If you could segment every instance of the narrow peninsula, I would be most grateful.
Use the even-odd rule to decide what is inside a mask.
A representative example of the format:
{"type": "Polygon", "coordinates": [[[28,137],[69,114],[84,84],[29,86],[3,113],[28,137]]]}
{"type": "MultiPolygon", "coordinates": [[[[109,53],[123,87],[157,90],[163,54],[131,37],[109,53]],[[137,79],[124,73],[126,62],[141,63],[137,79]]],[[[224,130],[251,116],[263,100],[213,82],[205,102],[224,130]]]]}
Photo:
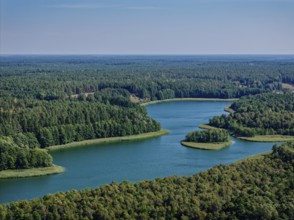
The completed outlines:
{"type": "Polygon", "coordinates": [[[215,116],[210,120],[208,125],[201,125],[200,128],[220,128],[225,129],[230,132],[234,136],[245,141],[268,142],[277,142],[294,141],[294,94],[289,92],[279,93],[272,92],[250,96],[245,96],[232,104],[228,109],[230,109],[230,114],[228,115],[215,116]]]}
{"type": "Polygon", "coordinates": [[[52,162],[53,160],[50,154],[48,154],[47,150],[36,148],[38,147],[31,148],[23,142],[23,145],[18,144],[10,137],[0,137],[0,179],[9,178],[16,178],[38,176],[47,175],[60,173],[64,171],[62,167],[54,165],[52,162]]]}
{"type": "Polygon", "coordinates": [[[125,136],[117,137],[102,138],[87,140],[76,142],[72,142],[67,144],[51,146],[47,148],[49,151],[53,151],[63,149],[65,149],[77,147],[83,147],[96,144],[111,143],[115,142],[130,141],[140,140],[150,138],[161,136],[169,133],[169,131],[167,130],[160,130],[158,131],[145,133],[141,134],[125,136]]]}

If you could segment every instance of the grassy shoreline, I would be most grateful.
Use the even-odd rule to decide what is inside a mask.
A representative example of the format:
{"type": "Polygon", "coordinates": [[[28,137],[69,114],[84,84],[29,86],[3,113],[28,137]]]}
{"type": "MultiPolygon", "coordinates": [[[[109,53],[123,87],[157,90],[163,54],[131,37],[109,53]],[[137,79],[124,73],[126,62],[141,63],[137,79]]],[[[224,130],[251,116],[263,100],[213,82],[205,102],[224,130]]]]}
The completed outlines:
{"type": "Polygon", "coordinates": [[[281,142],[290,141],[294,141],[294,136],[290,136],[276,135],[257,135],[253,137],[237,137],[238,139],[246,141],[255,142],[281,142]]]}
{"type": "Polygon", "coordinates": [[[228,106],[224,108],[224,112],[225,111],[229,113],[233,114],[235,111],[228,106]]]}
{"type": "Polygon", "coordinates": [[[174,98],[172,99],[168,99],[152,101],[142,103],[139,105],[145,106],[149,105],[154,104],[165,102],[182,101],[217,101],[215,102],[221,101],[226,102],[230,102],[238,100],[239,99],[228,99],[212,98],[174,98]]]}
{"type": "Polygon", "coordinates": [[[65,169],[64,168],[60,166],[55,165],[51,167],[32,168],[28,169],[6,170],[2,171],[0,171],[0,179],[22,178],[29,177],[43,176],[47,175],[58,174],[64,172],[65,169]]]}
{"type": "MultiPolygon", "coordinates": [[[[64,145],[59,145],[53,146],[46,148],[46,150],[51,151],[70,148],[83,146],[96,144],[107,143],[115,142],[128,141],[137,140],[155,137],[167,134],[170,132],[167,130],[160,130],[160,131],[141,134],[128,136],[118,137],[104,138],[98,139],[86,140],[78,142],[69,143],[64,145]]],[[[31,177],[49,175],[56,174],[64,172],[64,168],[60,166],[55,165],[51,167],[34,168],[28,169],[22,169],[8,170],[0,171],[0,179],[17,178],[31,177]]]]}
{"type": "Polygon", "coordinates": [[[186,147],[195,148],[205,150],[219,150],[229,146],[233,144],[233,142],[232,141],[219,143],[205,143],[191,142],[181,141],[181,144],[186,147]]]}
{"type": "Polygon", "coordinates": [[[214,127],[207,124],[202,124],[198,125],[199,128],[204,129],[222,129],[220,128],[214,127]]]}
{"type": "MultiPolygon", "coordinates": [[[[253,137],[239,137],[233,136],[236,138],[240,140],[252,142],[279,142],[294,141],[294,136],[276,135],[257,135],[253,137]]],[[[214,127],[206,124],[200,124],[198,127],[202,129],[222,129],[220,128],[214,127]]]]}
{"type": "Polygon", "coordinates": [[[258,154],[247,157],[236,161],[231,164],[237,164],[241,163],[245,161],[253,160],[262,158],[264,156],[272,153],[272,151],[268,151],[258,154]]]}
{"type": "Polygon", "coordinates": [[[87,140],[76,142],[74,142],[62,145],[57,145],[46,148],[47,150],[52,151],[57,150],[84,146],[97,144],[108,143],[119,142],[124,141],[128,141],[144,139],[160,136],[170,133],[169,132],[168,130],[161,130],[159,131],[146,133],[135,135],[125,136],[119,137],[115,137],[103,138],[87,140]]]}

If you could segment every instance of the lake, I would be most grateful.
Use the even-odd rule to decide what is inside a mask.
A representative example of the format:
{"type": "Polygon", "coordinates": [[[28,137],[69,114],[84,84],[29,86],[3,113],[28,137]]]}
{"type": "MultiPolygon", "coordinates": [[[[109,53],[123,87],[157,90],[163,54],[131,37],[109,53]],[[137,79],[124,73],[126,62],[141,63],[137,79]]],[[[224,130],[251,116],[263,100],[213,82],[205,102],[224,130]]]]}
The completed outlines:
{"type": "Polygon", "coordinates": [[[163,129],[170,130],[170,134],[155,138],[129,142],[113,143],[103,144],[57,151],[52,153],[55,164],[65,167],[66,171],[61,174],[48,176],[17,179],[0,180],[0,203],[4,203],[22,199],[29,199],[51,193],[76,189],[93,188],[113,181],[118,182],[125,180],[133,182],[145,180],[151,180],[160,177],[175,175],[180,176],[191,175],[210,168],[219,164],[229,164],[237,160],[256,154],[271,150],[273,143],[258,143],[241,141],[230,137],[236,143],[229,147],[218,151],[207,151],[183,147],[180,142],[188,132],[198,129],[199,124],[207,123],[211,117],[226,113],[222,110],[231,103],[229,102],[217,102],[205,101],[201,102],[187,101],[180,101],[178,102],[167,102],[147,106],[148,114],[161,123],[163,129]]]}

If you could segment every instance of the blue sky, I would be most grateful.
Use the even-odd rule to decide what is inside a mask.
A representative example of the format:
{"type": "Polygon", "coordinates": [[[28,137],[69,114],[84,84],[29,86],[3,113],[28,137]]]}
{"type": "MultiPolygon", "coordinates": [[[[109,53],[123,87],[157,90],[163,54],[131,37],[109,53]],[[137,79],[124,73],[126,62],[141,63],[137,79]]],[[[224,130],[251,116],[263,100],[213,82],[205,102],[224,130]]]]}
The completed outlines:
{"type": "Polygon", "coordinates": [[[294,0],[147,0],[36,0],[1,0],[0,54],[294,54],[294,0]]]}

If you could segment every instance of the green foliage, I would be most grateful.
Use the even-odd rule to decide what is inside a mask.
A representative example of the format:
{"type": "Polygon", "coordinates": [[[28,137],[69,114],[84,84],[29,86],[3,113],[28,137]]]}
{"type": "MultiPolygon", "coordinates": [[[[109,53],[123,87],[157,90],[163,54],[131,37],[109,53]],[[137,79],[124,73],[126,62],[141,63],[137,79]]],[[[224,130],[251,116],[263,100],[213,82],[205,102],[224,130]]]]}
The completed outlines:
{"type": "Polygon", "coordinates": [[[52,195],[47,195],[42,198],[29,201],[19,201],[4,205],[0,205],[0,218],[5,219],[294,219],[294,208],[294,190],[293,186],[294,173],[293,164],[289,158],[293,158],[294,143],[289,143],[279,147],[274,147],[274,153],[228,166],[220,165],[209,170],[192,176],[184,177],[170,177],[137,183],[129,183],[125,181],[120,184],[114,183],[94,189],[88,189],[80,191],[73,190],[68,192],[63,192],[52,195]]]}
{"type": "MultiPolygon", "coordinates": [[[[293,83],[294,63],[290,60],[265,60],[253,62],[249,59],[238,59],[224,60],[189,57],[133,57],[129,58],[119,57],[112,59],[108,57],[78,57],[74,56],[60,57],[53,56],[27,57],[8,57],[1,57],[0,88],[0,139],[0,170],[48,166],[52,166],[52,158],[44,151],[35,148],[68,143],[81,140],[137,134],[159,130],[161,126],[147,115],[146,109],[130,102],[130,95],[134,95],[145,101],[152,100],[189,97],[208,98],[233,98],[281,89],[281,82],[293,83]]],[[[274,150],[274,156],[226,167],[220,166],[192,177],[172,177],[134,184],[126,183],[109,185],[92,190],[76,191],[61,193],[30,201],[21,201],[0,207],[0,219],[168,219],[211,219],[216,218],[261,219],[294,218],[293,191],[293,157],[289,155],[289,150],[274,150]]],[[[265,97],[263,103],[260,95],[250,109],[245,109],[248,100],[242,99],[239,106],[231,106],[237,113],[232,115],[215,118],[211,122],[245,136],[251,136],[255,134],[293,134],[293,96],[283,99],[281,106],[278,98],[265,97]],[[270,105],[266,104],[269,98],[277,100],[270,105]]],[[[209,141],[214,136],[209,134],[209,141]]]]}
{"type": "Polygon", "coordinates": [[[42,100],[66,99],[73,95],[81,101],[94,98],[88,93],[99,93],[100,99],[105,95],[110,96],[119,94],[127,98],[130,93],[144,99],[155,100],[159,99],[191,97],[231,98],[273,90],[281,89],[281,82],[292,83],[294,76],[294,64],[292,59],[258,59],[252,62],[252,58],[235,58],[215,57],[209,58],[185,56],[179,57],[135,57],[89,57],[85,56],[77,57],[68,56],[60,57],[53,56],[49,57],[24,57],[2,57],[0,62],[1,68],[1,74],[0,93],[9,96],[20,98],[36,98],[42,100]]]}
{"type": "MultiPolygon", "coordinates": [[[[268,91],[281,89],[281,82],[291,83],[294,65],[291,60],[258,59],[252,66],[251,58],[215,58],[209,59],[201,57],[84,57],[69,56],[59,57],[54,56],[48,57],[30,57],[23,56],[19,57],[2,57],[1,61],[0,86],[0,136],[12,136],[19,147],[45,147],[90,139],[138,134],[160,130],[160,125],[147,116],[145,109],[130,102],[130,95],[138,97],[142,101],[187,97],[231,98],[268,91]]],[[[248,136],[252,135],[251,129],[240,125],[239,130],[248,136]]],[[[272,129],[266,129],[267,133],[272,134],[272,129]]],[[[286,133],[292,132],[287,130],[286,133]]]]}
{"type": "Polygon", "coordinates": [[[19,147],[14,143],[12,138],[6,137],[1,137],[0,140],[0,171],[2,170],[13,169],[24,169],[38,167],[45,167],[52,166],[52,158],[46,151],[37,149],[33,149],[21,147],[19,147]]]}
{"type": "Polygon", "coordinates": [[[35,135],[32,133],[26,132],[28,133],[17,133],[12,135],[13,140],[15,144],[19,147],[26,148],[36,148],[40,146],[38,141],[35,135]]]}
{"type": "Polygon", "coordinates": [[[231,139],[229,139],[229,134],[226,130],[220,129],[207,129],[209,130],[194,131],[187,134],[186,137],[185,141],[191,142],[210,143],[223,142],[227,142],[231,139]]]}
{"type": "Polygon", "coordinates": [[[0,121],[6,126],[0,127],[0,135],[9,135],[13,137],[17,145],[21,147],[39,147],[37,146],[45,147],[89,139],[111,137],[138,134],[160,130],[160,125],[148,116],[145,107],[138,106],[126,101],[118,97],[116,101],[110,100],[113,104],[106,104],[98,102],[70,100],[66,101],[34,101],[32,107],[28,102],[25,106],[17,108],[12,112],[0,112],[0,121]]]}
{"type": "Polygon", "coordinates": [[[294,94],[288,93],[283,94],[269,93],[252,96],[242,97],[241,99],[233,103],[230,108],[232,108],[235,112],[228,115],[217,116],[212,118],[209,123],[210,125],[221,128],[224,128],[236,135],[239,136],[251,137],[257,135],[273,135],[277,134],[282,135],[290,135],[294,136],[294,94]]]}
{"type": "Polygon", "coordinates": [[[273,146],[273,152],[272,156],[275,158],[279,158],[293,165],[294,165],[294,142],[289,142],[291,143],[284,144],[283,147],[279,147],[276,145],[273,146]]]}

